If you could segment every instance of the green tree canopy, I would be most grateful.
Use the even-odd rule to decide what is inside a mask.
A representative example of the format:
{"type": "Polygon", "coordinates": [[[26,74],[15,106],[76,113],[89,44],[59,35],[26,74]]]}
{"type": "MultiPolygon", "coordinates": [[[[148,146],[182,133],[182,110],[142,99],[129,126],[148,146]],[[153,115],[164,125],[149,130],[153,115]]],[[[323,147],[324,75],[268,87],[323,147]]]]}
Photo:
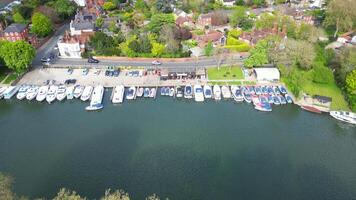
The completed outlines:
{"type": "Polygon", "coordinates": [[[160,12],[167,13],[171,13],[173,11],[171,6],[172,4],[172,0],[156,0],[155,6],[158,11],[160,12]]]}
{"type": "Polygon", "coordinates": [[[109,1],[108,1],[104,3],[102,7],[104,10],[108,11],[112,10],[116,8],[116,6],[113,2],[109,1]]]}
{"type": "Polygon", "coordinates": [[[62,19],[66,19],[73,15],[75,12],[77,8],[73,1],[65,0],[56,0],[54,4],[54,8],[55,10],[62,19]]]}
{"type": "Polygon", "coordinates": [[[158,13],[160,14],[156,14],[151,17],[151,21],[148,26],[148,29],[154,33],[159,33],[159,32],[162,28],[163,25],[169,24],[173,24],[175,23],[174,16],[172,14],[168,14],[158,13]]]}
{"type": "Polygon", "coordinates": [[[204,50],[205,56],[212,56],[213,54],[214,48],[212,42],[211,41],[205,46],[204,50]]]}
{"type": "Polygon", "coordinates": [[[12,17],[15,23],[26,24],[27,22],[19,12],[15,12],[12,17]]]}
{"type": "Polygon", "coordinates": [[[35,56],[35,50],[33,46],[26,42],[21,40],[13,42],[5,42],[1,44],[0,51],[0,56],[4,61],[7,67],[17,72],[21,72],[27,69],[31,63],[35,56]]]}
{"type": "Polygon", "coordinates": [[[356,70],[354,70],[349,73],[348,74],[346,77],[346,86],[348,93],[356,95],[356,70]]]}
{"type": "Polygon", "coordinates": [[[266,40],[260,40],[256,45],[256,46],[249,51],[250,55],[244,62],[244,65],[247,67],[254,67],[263,65],[268,63],[268,44],[266,40]]]}
{"type": "Polygon", "coordinates": [[[53,26],[51,20],[40,12],[36,12],[32,17],[32,27],[31,31],[37,35],[39,37],[44,37],[49,35],[53,30],[53,26]]]}

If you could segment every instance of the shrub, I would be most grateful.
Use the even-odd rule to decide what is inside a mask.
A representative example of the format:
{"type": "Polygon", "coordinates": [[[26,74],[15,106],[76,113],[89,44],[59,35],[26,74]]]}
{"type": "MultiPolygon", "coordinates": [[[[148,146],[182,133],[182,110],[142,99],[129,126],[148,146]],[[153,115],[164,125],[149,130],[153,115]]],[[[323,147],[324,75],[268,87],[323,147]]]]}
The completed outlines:
{"type": "Polygon", "coordinates": [[[236,45],[226,45],[225,48],[226,48],[233,51],[242,52],[246,52],[250,50],[250,46],[246,43],[242,43],[244,44],[236,45]]]}
{"type": "Polygon", "coordinates": [[[241,35],[242,31],[238,29],[233,29],[228,32],[228,37],[233,37],[237,39],[239,39],[237,38],[241,35]]]}
{"type": "Polygon", "coordinates": [[[313,82],[317,83],[324,84],[332,83],[334,79],[332,71],[328,68],[326,67],[321,63],[315,63],[313,67],[313,75],[312,73],[313,82]]]}

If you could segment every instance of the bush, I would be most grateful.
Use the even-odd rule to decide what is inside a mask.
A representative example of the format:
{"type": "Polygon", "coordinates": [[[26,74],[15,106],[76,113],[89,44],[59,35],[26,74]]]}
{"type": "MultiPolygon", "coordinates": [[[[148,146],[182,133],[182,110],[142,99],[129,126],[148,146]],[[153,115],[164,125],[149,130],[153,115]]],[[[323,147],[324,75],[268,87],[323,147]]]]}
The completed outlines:
{"type": "Polygon", "coordinates": [[[228,37],[233,37],[237,39],[239,39],[237,38],[241,35],[242,31],[238,29],[233,29],[228,32],[228,37]]]}
{"type": "Polygon", "coordinates": [[[226,48],[233,51],[241,52],[245,52],[249,51],[251,47],[246,43],[242,43],[244,44],[236,45],[226,45],[225,48],[226,48]]]}
{"type": "Polygon", "coordinates": [[[324,84],[332,83],[334,79],[332,71],[328,68],[326,67],[321,63],[315,63],[313,67],[313,75],[312,73],[313,82],[317,83],[324,84]]]}
{"type": "Polygon", "coordinates": [[[229,45],[240,45],[244,43],[244,42],[237,39],[233,37],[229,36],[228,35],[226,44],[229,45]]]}

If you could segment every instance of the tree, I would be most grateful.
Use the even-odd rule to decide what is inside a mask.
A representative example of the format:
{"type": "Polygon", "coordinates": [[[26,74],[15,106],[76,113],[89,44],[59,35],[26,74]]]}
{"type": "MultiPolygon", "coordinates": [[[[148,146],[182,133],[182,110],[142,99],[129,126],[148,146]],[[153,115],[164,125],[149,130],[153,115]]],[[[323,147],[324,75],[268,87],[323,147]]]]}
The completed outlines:
{"type": "Polygon", "coordinates": [[[109,1],[108,1],[104,3],[102,7],[104,10],[109,11],[110,11],[116,8],[116,6],[113,2],[109,1]]]}
{"type": "Polygon", "coordinates": [[[336,38],[339,31],[343,32],[346,31],[350,30],[356,26],[356,3],[352,0],[331,0],[328,4],[326,11],[326,17],[324,21],[324,26],[328,27],[330,26],[335,27],[334,38],[336,38]]]}
{"type": "Polygon", "coordinates": [[[101,28],[102,27],[104,23],[104,19],[102,17],[98,17],[95,22],[95,26],[99,28],[101,28]]]}
{"type": "Polygon", "coordinates": [[[151,52],[154,57],[158,57],[162,55],[165,49],[165,46],[164,45],[157,42],[152,42],[152,47],[151,52]]]}
{"type": "Polygon", "coordinates": [[[322,84],[326,84],[333,83],[334,79],[334,77],[332,71],[328,68],[323,65],[323,63],[318,62],[313,65],[313,72],[312,76],[313,78],[313,82],[322,84]]]}
{"type": "Polygon", "coordinates": [[[105,191],[105,196],[100,199],[101,200],[130,200],[129,195],[129,194],[122,190],[117,190],[113,192],[112,193],[110,189],[109,189],[105,191]]]}
{"type": "Polygon", "coordinates": [[[338,66],[336,69],[336,76],[339,83],[341,83],[341,85],[344,85],[345,84],[346,76],[347,74],[356,69],[356,48],[345,48],[340,53],[337,61],[339,65],[338,66]]]}
{"type": "Polygon", "coordinates": [[[268,63],[268,44],[266,40],[260,40],[256,45],[256,46],[249,51],[250,55],[244,62],[244,66],[251,68],[252,67],[261,66],[268,63]]]}
{"type": "Polygon", "coordinates": [[[346,82],[346,89],[348,96],[348,100],[353,111],[356,111],[356,69],[352,71],[346,76],[345,84],[346,82]]]}
{"type": "Polygon", "coordinates": [[[245,5],[245,1],[243,0],[235,0],[235,5],[240,6],[241,6],[245,5]]]}
{"type": "Polygon", "coordinates": [[[205,56],[209,56],[213,55],[213,52],[214,50],[212,42],[211,41],[209,42],[208,43],[205,47],[204,50],[205,56]]]}
{"type": "Polygon", "coordinates": [[[242,6],[237,6],[233,12],[230,18],[230,22],[231,26],[235,27],[241,25],[239,24],[243,21],[246,17],[247,19],[246,8],[242,6]]]}
{"type": "Polygon", "coordinates": [[[61,188],[56,197],[53,198],[53,200],[86,200],[86,198],[83,198],[74,191],[71,191],[64,188],[61,188]]]}
{"type": "Polygon", "coordinates": [[[275,19],[277,19],[276,15],[271,14],[267,13],[262,13],[258,19],[256,21],[255,25],[257,29],[270,28],[272,28],[273,27],[275,22],[278,21],[275,19]]]}
{"type": "Polygon", "coordinates": [[[26,24],[27,22],[26,21],[19,12],[15,12],[12,17],[15,23],[26,24]]]}
{"type": "Polygon", "coordinates": [[[170,0],[157,0],[155,5],[156,9],[160,12],[167,13],[171,13],[173,11],[171,5],[172,5],[172,1],[170,0]]]}
{"type": "Polygon", "coordinates": [[[143,0],[137,0],[134,6],[135,7],[135,11],[136,10],[144,11],[147,7],[146,2],[143,0]]]}
{"type": "Polygon", "coordinates": [[[297,32],[297,39],[305,40],[309,42],[314,43],[318,41],[319,37],[325,37],[325,34],[323,30],[312,25],[302,23],[299,27],[299,28],[297,32]]]}
{"type": "Polygon", "coordinates": [[[73,1],[65,0],[56,0],[54,4],[55,11],[58,13],[59,17],[63,19],[67,19],[75,13],[76,9],[77,9],[75,3],[74,5],[73,1]]]}
{"type": "Polygon", "coordinates": [[[160,14],[156,14],[151,17],[151,21],[148,26],[148,28],[151,32],[156,33],[158,33],[162,28],[162,26],[169,24],[173,24],[175,23],[174,16],[171,14],[166,14],[158,13],[160,14]]]}
{"type": "Polygon", "coordinates": [[[37,35],[39,37],[44,37],[50,34],[53,30],[53,26],[51,20],[47,17],[41,13],[37,12],[32,16],[32,27],[31,31],[37,35]]]}
{"type": "Polygon", "coordinates": [[[223,11],[222,10],[218,10],[213,12],[211,17],[212,19],[212,25],[215,26],[223,25],[227,23],[228,23],[228,18],[227,14],[223,11]]]}
{"type": "Polygon", "coordinates": [[[139,44],[139,48],[138,52],[141,53],[150,53],[152,48],[152,45],[147,35],[143,35],[139,38],[138,42],[140,45],[139,44]]]}
{"type": "Polygon", "coordinates": [[[27,69],[34,58],[35,56],[35,50],[32,45],[22,40],[17,40],[19,41],[11,42],[6,42],[1,45],[0,50],[0,56],[4,61],[7,67],[17,72],[21,72],[27,69]]]}
{"type": "Polygon", "coordinates": [[[255,6],[259,7],[264,6],[266,2],[264,1],[266,0],[252,0],[252,2],[255,6]]]}

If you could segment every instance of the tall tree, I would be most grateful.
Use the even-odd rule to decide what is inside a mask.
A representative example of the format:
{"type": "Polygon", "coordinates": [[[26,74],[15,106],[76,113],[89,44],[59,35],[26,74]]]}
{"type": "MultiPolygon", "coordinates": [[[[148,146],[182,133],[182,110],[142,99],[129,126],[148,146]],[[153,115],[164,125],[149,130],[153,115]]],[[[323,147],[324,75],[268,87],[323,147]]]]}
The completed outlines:
{"type": "Polygon", "coordinates": [[[73,1],[65,0],[56,0],[54,4],[54,7],[59,16],[63,19],[67,19],[68,18],[74,14],[77,8],[73,1]]]}
{"type": "Polygon", "coordinates": [[[15,12],[12,17],[15,23],[26,24],[27,22],[26,21],[23,17],[19,12],[15,12]]]}
{"type": "Polygon", "coordinates": [[[326,11],[326,17],[324,21],[324,26],[331,26],[335,27],[334,38],[336,38],[338,33],[341,31],[342,32],[350,30],[356,26],[356,4],[354,0],[331,0],[328,5],[326,11]]]}
{"type": "Polygon", "coordinates": [[[261,66],[268,63],[268,42],[265,40],[260,40],[256,45],[256,46],[249,51],[250,55],[244,62],[244,65],[247,67],[256,67],[261,66]]]}
{"type": "Polygon", "coordinates": [[[53,26],[51,20],[47,17],[41,13],[37,12],[32,16],[32,27],[31,31],[37,35],[37,36],[42,37],[48,36],[53,30],[53,26]]]}
{"type": "Polygon", "coordinates": [[[154,33],[159,33],[162,28],[162,26],[167,24],[171,24],[171,25],[175,23],[174,16],[171,14],[163,14],[159,13],[161,14],[156,14],[151,17],[151,21],[148,26],[148,29],[154,33]]]}
{"type": "Polygon", "coordinates": [[[8,42],[2,43],[1,47],[0,48],[0,57],[2,57],[7,67],[17,72],[21,72],[27,69],[31,63],[35,56],[35,50],[33,46],[26,42],[22,40],[17,40],[19,41],[12,42],[8,42]]]}
{"type": "Polygon", "coordinates": [[[165,13],[171,13],[173,11],[172,8],[172,0],[157,0],[155,6],[158,11],[165,13]]]}

